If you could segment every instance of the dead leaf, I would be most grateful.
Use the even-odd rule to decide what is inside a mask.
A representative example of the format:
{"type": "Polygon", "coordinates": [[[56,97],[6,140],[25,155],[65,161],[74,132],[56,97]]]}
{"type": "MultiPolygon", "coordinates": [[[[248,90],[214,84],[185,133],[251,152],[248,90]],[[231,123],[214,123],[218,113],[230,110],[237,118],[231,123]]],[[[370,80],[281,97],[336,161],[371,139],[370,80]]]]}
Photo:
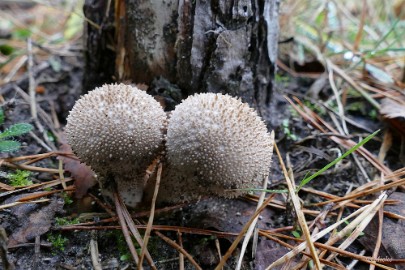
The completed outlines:
{"type": "MultiPolygon", "coordinates": [[[[262,270],[266,269],[266,267],[284,255],[290,250],[272,241],[267,240],[265,239],[261,239],[258,244],[256,256],[254,261],[256,270],[262,270]]],[[[279,267],[273,269],[280,269],[283,267],[281,266],[279,267]]],[[[298,260],[294,259],[291,261],[298,262],[296,261],[298,260]]]]}
{"type": "Polygon", "coordinates": [[[394,82],[394,81],[390,74],[385,71],[382,69],[374,65],[368,64],[366,64],[365,67],[366,71],[374,78],[383,83],[388,84],[393,84],[394,82]]]}
{"type": "MultiPolygon", "coordinates": [[[[57,158],[62,160],[64,164],[64,169],[70,173],[72,177],[75,181],[75,188],[76,186],[75,196],[78,198],[82,198],[87,192],[87,191],[97,183],[94,172],[92,171],[90,167],[81,162],[77,157],[72,154],[71,156],[60,156],[57,158]]],[[[64,138],[61,138],[61,143],[60,148],[59,146],[60,151],[68,153],[74,153],[73,152],[69,144],[66,143],[64,138]]]]}
{"type": "MultiPolygon", "coordinates": [[[[18,227],[13,229],[12,233],[9,238],[8,247],[13,247],[13,246],[31,241],[37,236],[43,235],[48,232],[51,227],[53,221],[56,213],[62,213],[64,203],[62,199],[58,200],[57,197],[52,197],[48,205],[31,204],[27,204],[18,206],[11,208],[11,212],[17,219],[16,225],[17,224],[21,225],[18,227]]],[[[21,195],[12,198],[10,202],[19,200],[21,195]]]]}
{"type": "Polygon", "coordinates": [[[402,136],[405,132],[405,98],[398,97],[398,100],[394,100],[389,98],[384,98],[382,101],[380,109],[380,113],[383,117],[384,120],[395,130],[402,136]]]}
{"type": "Polygon", "coordinates": [[[405,119],[405,102],[402,97],[402,99],[398,97],[398,101],[390,98],[384,98],[382,101],[380,110],[380,114],[386,118],[401,118],[405,119]]]}

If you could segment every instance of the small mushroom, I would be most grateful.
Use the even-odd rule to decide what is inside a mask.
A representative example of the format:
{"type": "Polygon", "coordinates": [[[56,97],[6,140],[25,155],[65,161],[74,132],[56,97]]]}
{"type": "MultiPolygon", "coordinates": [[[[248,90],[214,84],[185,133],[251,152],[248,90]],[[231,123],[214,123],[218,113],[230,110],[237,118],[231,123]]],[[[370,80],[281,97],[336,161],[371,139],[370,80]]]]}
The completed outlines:
{"type": "Polygon", "coordinates": [[[76,102],[67,119],[66,133],[68,141],[77,156],[94,170],[98,176],[104,194],[111,196],[112,186],[116,187],[117,191],[122,197],[126,205],[133,207],[141,200],[143,192],[145,171],[162,149],[163,131],[166,120],[166,115],[159,103],[151,96],[135,87],[122,84],[114,84],[101,86],[83,96],[76,102]]]}
{"type": "Polygon", "coordinates": [[[227,95],[206,93],[191,96],[178,105],[172,113],[168,124],[166,145],[167,153],[167,163],[161,183],[160,201],[176,202],[195,199],[203,195],[212,195],[230,198],[246,193],[245,189],[261,187],[263,179],[268,177],[272,154],[273,141],[264,123],[254,110],[240,100],[227,95]]]}

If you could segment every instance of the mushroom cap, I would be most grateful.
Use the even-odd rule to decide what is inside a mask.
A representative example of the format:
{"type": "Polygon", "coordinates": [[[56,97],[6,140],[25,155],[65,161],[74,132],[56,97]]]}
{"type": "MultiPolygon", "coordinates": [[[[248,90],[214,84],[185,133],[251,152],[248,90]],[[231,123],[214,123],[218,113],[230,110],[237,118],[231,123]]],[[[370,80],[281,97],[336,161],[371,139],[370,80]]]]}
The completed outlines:
{"type": "Polygon", "coordinates": [[[76,103],[67,118],[66,133],[68,141],[76,155],[96,172],[105,181],[109,181],[108,178],[114,178],[117,183],[119,189],[125,191],[125,187],[117,182],[123,181],[129,190],[125,196],[130,197],[132,193],[139,195],[138,188],[142,193],[143,185],[143,176],[148,166],[153,160],[161,149],[164,135],[163,131],[166,120],[166,115],[159,103],[151,96],[133,86],[121,84],[110,84],[97,88],[81,97],[76,103]]]}
{"type": "Polygon", "coordinates": [[[228,191],[232,189],[247,189],[261,186],[263,179],[268,176],[272,153],[273,142],[265,124],[253,109],[238,99],[227,95],[208,93],[192,95],[178,105],[173,112],[169,121],[167,133],[167,157],[170,170],[168,174],[172,180],[165,180],[168,182],[172,181],[186,193],[205,195],[216,195],[226,197],[233,197],[247,192],[245,191],[228,191]]]}

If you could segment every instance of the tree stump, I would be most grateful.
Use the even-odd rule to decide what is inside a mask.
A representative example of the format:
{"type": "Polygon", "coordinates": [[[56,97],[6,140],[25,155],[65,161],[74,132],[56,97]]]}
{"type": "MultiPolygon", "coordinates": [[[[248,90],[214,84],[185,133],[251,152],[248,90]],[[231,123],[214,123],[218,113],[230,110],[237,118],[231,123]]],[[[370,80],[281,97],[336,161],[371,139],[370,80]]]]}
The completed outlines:
{"type": "Polygon", "coordinates": [[[85,88],[89,90],[105,82],[122,81],[152,85],[161,80],[166,81],[180,90],[183,97],[196,93],[205,92],[225,93],[241,97],[243,101],[247,102],[259,112],[265,120],[269,119],[269,106],[273,90],[279,26],[278,21],[279,0],[237,0],[217,0],[213,1],[193,0],[167,1],[121,0],[110,1],[94,0],[85,0],[85,16],[100,26],[99,30],[90,24],[87,25],[87,57],[85,88]]]}

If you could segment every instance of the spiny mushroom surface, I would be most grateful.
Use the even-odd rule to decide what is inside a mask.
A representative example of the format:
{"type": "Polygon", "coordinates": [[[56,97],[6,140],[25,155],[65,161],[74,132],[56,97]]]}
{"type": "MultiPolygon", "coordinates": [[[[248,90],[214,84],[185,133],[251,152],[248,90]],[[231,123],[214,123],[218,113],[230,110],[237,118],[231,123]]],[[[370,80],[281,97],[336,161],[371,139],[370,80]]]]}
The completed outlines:
{"type": "Polygon", "coordinates": [[[172,114],[168,125],[166,146],[168,163],[164,179],[162,179],[162,201],[177,201],[194,199],[202,195],[215,195],[225,197],[234,197],[247,192],[245,191],[228,191],[232,189],[243,189],[260,187],[264,178],[268,176],[272,153],[273,141],[264,123],[254,110],[240,100],[227,95],[207,93],[191,96],[178,105],[172,114]],[[169,185],[175,193],[168,195],[165,190],[169,185]]]}
{"type": "Polygon", "coordinates": [[[108,196],[109,186],[116,184],[117,190],[121,195],[128,206],[134,207],[142,198],[145,172],[148,166],[156,157],[162,146],[163,138],[163,131],[166,119],[166,115],[158,102],[151,96],[135,87],[122,84],[114,84],[101,86],[83,96],[76,102],[67,119],[66,133],[68,141],[76,155],[96,172],[100,178],[101,185],[108,196]]]}

